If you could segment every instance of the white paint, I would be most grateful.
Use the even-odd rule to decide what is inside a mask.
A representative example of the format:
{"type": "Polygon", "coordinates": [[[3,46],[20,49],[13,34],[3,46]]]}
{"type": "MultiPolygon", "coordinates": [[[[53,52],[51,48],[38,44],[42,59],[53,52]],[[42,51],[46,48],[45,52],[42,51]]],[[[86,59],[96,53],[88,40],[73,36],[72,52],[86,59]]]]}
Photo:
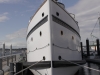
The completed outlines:
{"type": "MultiPolygon", "coordinates": [[[[58,59],[59,54],[63,58],[67,60],[81,60],[81,53],[77,51],[73,51],[66,49],[67,50],[55,47],[52,45],[53,43],[59,46],[64,47],[68,47],[74,50],[78,49],[80,45],[80,40],[79,36],[75,34],[75,33],[64,27],[54,22],[53,23],[52,16],[53,15],[55,15],[57,18],[56,13],[57,12],[59,12],[59,16],[58,18],[62,20],[68,24],[78,32],[80,31],[78,27],[76,22],[74,21],[72,17],[56,4],[57,3],[52,2],[52,0],[47,0],[45,4],[40,8],[33,18],[28,27],[27,35],[31,29],[41,20],[43,19],[42,15],[43,11],[46,17],[48,14],[48,21],[44,24],[38,28],[31,34],[27,40],[27,52],[35,50],[37,47],[37,49],[45,46],[49,44],[51,44],[47,47],[39,50],[37,50],[33,52],[29,52],[31,53],[27,54],[27,61],[30,62],[35,62],[40,61],[45,55],[46,59],[45,61],[60,61],[58,59]],[[42,36],[40,38],[40,31],[42,32],[42,36]],[[63,35],[61,35],[61,30],[63,31],[63,35]],[[72,40],[72,35],[74,38],[74,40],[72,40]],[[31,41],[31,38],[33,38],[33,41],[31,41]]],[[[46,73],[48,70],[48,74],[46,75],[61,75],[61,72],[64,75],[72,75],[77,71],[79,67],[74,67],[58,68],[54,68],[51,66],[51,68],[42,69],[41,68],[31,69],[32,72],[36,75],[41,75],[38,73],[42,73],[40,74],[45,75],[46,73]],[[71,72],[69,71],[72,70],[71,72]],[[47,71],[46,70],[47,69],[47,71]]],[[[52,66],[52,62],[51,63],[52,66]]]]}

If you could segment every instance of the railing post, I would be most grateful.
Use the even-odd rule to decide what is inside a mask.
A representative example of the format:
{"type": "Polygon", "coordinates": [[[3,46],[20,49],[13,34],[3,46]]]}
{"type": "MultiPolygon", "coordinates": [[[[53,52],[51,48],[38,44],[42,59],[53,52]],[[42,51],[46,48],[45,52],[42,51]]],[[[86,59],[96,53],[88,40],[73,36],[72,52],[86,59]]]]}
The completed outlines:
{"type": "Polygon", "coordinates": [[[2,75],[4,75],[4,71],[2,69],[2,58],[0,58],[0,69],[1,71],[0,72],[2,72],[2,75]]]}
{"type": "Polygon", "coordinates": [[[13,56],[11,56],[11,60],[13,63],[13,56]]]}
{"type": "Polygon", "coordinates": [[[10,47],[10,54],[12,54],[12,44],[10,47]]]}
{"type": "MultiPolygon", "coordinates": [[[[21,63],[16,63],[16,73],[22,70],[23,70],[23,64],[21,63]]],[[[16,75],[23,75],[23,72],[20,73],[16,75]]]]}
{"type": "MultiPolygon", "coordinates": [[[[10,47],[10,55],[12,55],[12,44],[10,47]]],[[[13,63],[13,56],[11,56],[11,60],[13,63]]]]}
{"type": "Polygon", "coordinates": [[[15,62],[16,60],[16,54],[15,56],[15,62]]]}
{"type": "Polygon", "coordinates": [[[14,63],[10,63],[10,75],[14,75],[14,63]]]}
{"type": "Polygon", "coordinates": [[[99,45],[99,39],[96,40],[97,44],[97,52],[98,56],[100,56],[100,52],[99,45]]]}
{"type": "Polygon", "coordinates": [[[0,58],[0,70],[2,70],[2,58],[0,58]]]}
{"type": "Polygon", "coordinates": [[[87,56],[90,56],[89,47],[89,40],[87,38],[86,42],[87,54],[87,56]]]}
{"type": "Polygon", "coordinates": [[[7,57],[7,66],[9,66],[9,57],[7,57]]]}
{"type": "Polygon", "coordinates": [[[82,60],[83,58],[83,45],[81,41],[80,45],[81,43],[81,50],[82,60]]]}

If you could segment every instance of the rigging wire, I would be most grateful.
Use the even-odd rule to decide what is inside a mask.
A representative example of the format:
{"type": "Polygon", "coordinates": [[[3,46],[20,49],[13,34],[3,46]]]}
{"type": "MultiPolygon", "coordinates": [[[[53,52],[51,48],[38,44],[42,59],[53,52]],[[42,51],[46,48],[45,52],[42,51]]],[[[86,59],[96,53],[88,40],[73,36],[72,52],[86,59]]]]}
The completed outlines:
{"type": "Polygon", "coordinates": [[[98,22],[98,18],[96,22],[96,23],[91,33],[91,36],[98,22]]]}

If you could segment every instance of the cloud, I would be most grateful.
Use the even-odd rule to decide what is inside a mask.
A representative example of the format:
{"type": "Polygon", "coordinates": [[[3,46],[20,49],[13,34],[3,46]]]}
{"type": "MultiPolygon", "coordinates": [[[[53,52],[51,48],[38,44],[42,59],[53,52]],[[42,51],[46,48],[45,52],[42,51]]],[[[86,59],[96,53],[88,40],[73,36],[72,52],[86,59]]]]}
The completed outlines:
{"type": "Polygon", "coordinates": [[[12,43],[14,49],[15,48],[26,48],[26,30],[28,29],[25,28],[23,28],[11,34],[6,35],[4,39],[5,40],[0,40],[0,46],[2,49],[2,44],[5,43],[6,44],[6,48],[9,48],[12,43]]]}
{"type": "Polygon", "coordinates": [[[0,0],[0,3],[10,3],[19,2],[21,0],[0,0]]]}
{"type": "Polygon", "coordinates": [[[9,12],[4,12],[6,13],[0,14],[0,22],[4,22],[10,18],[7,17],[8,13],[9,12]]]}
{"type": "Polygon", "coordinates": [[[24,29],[21,29],[11,34],[5,36],[7,37],[7,38],[11,40],[21,38],[25,38],[26,36],[26,28],[22,28],[24,29]]]}
{"type": "Polygon", "coordinates": [[[7,48],[11,48],[10,47],[12,44],[12,48],[26,48],[26,41],[20,41],[16,40],[18,41],[14,41],[4,42],[0,43],[0,48],[2,48],[4,43],[5,43],[5,47],[7,48]]]}
{"type": "MultiPolygon", "coordinates": [[[[68,11],[75,14],[76,16],[76,20],[78,21],[80,29],[81,36],[82,38],[82,40],[85,44],[85,40],[88,38],[91,39],[91,36],[90,35],[96,22],[98,18],[99,17],[98,12],[100,12],[100,3],[99,5],[100,1],[100,0],[79,0],[74,6],[67,8],[68,11]]],[[[93,33],[93,35],[96,35],[94,36],[99,37],[98,34],[99,36],[99,28],[98,30],[99,26],[99,23],[97,23],[97,25],[93,33]]],[[[95,37],[94,40],[96,39],[95,37]]]]}

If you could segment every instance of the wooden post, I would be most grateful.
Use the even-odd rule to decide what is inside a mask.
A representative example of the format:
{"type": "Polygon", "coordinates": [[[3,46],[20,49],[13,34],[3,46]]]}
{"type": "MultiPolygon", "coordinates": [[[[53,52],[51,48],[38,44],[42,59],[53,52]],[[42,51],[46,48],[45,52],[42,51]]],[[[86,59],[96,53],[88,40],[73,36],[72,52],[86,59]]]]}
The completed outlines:
{"type": "Polygon", "coordinates": [[[14,63],[10,63],[10,75],[14,75],[14,63]]]}
{"type": "Polygon", "coordinates": [[[0,58],[0,71],[2,75],[4,75],[4,72],[2,68],[3,67],[2,64],[2,58],[0,58]]]}
{"type": "Polygon", "coordinates": [[[99,45],[99,39],[96,40],[97,44],[97,52],[98,56],[100,56],[100,52],[99,45]]]}
{"type": "Polygon", "coordinates": [[[13,56],[11,56],[11,60],[13,63],[13,56]]]}
{"type": "Polygon", "coordinates": [[[82,61],[83,59],[83,45],[81,41],[80,45],[81,43],[81,51],[82,61]]]}
{"type": "Polygon", "coordinates": [[[97,50],[96,49],[96,45],[95,48],[95,53],[97,50]]]}
{"type": "Polygon", "coordinates": [[[15,62],[16,60],[16,54],[15,56],[15,62]]]}
{"type": "Polygon", "coordinates": [[[10,54],[12,54],[12,44],[10,47],[10,54]]]}
{"type": "Polygon", "coordinates": [[[86,42],[87,54],[87,56],[90,56],[89,47],[89,40],[87,38],[86,42]]]}
{"type": "Polygon", "coordinates": [[[7,66],[9,66],[9,57],[7,57],[7,66]]]}
{"type": "Polygon", "coordinates": [[[2,70],[2,58],[0,58],[0,70],[2,70]]]}
{"type": "MultiPolygon", "coordinates": [[[[10,55],[12,55],[12,44],[10,47],[10,55]]],[[[13,63],[13,56],[11,56],[11,60],[13,63]]]]}
{"type": "Polygon", "coordinates": [[[2,56],[5,56],[5,44],[4,42],[2,52],[2,56]]]}
{"type": "MultiPolygon", "coordinates": [[[[23,68],[23,64],[21,63],[16,63],[16,73],[22,70],[23,68]]],[[[23,75],[23,72],[20,73],[16,75],[23,75]]]]}

